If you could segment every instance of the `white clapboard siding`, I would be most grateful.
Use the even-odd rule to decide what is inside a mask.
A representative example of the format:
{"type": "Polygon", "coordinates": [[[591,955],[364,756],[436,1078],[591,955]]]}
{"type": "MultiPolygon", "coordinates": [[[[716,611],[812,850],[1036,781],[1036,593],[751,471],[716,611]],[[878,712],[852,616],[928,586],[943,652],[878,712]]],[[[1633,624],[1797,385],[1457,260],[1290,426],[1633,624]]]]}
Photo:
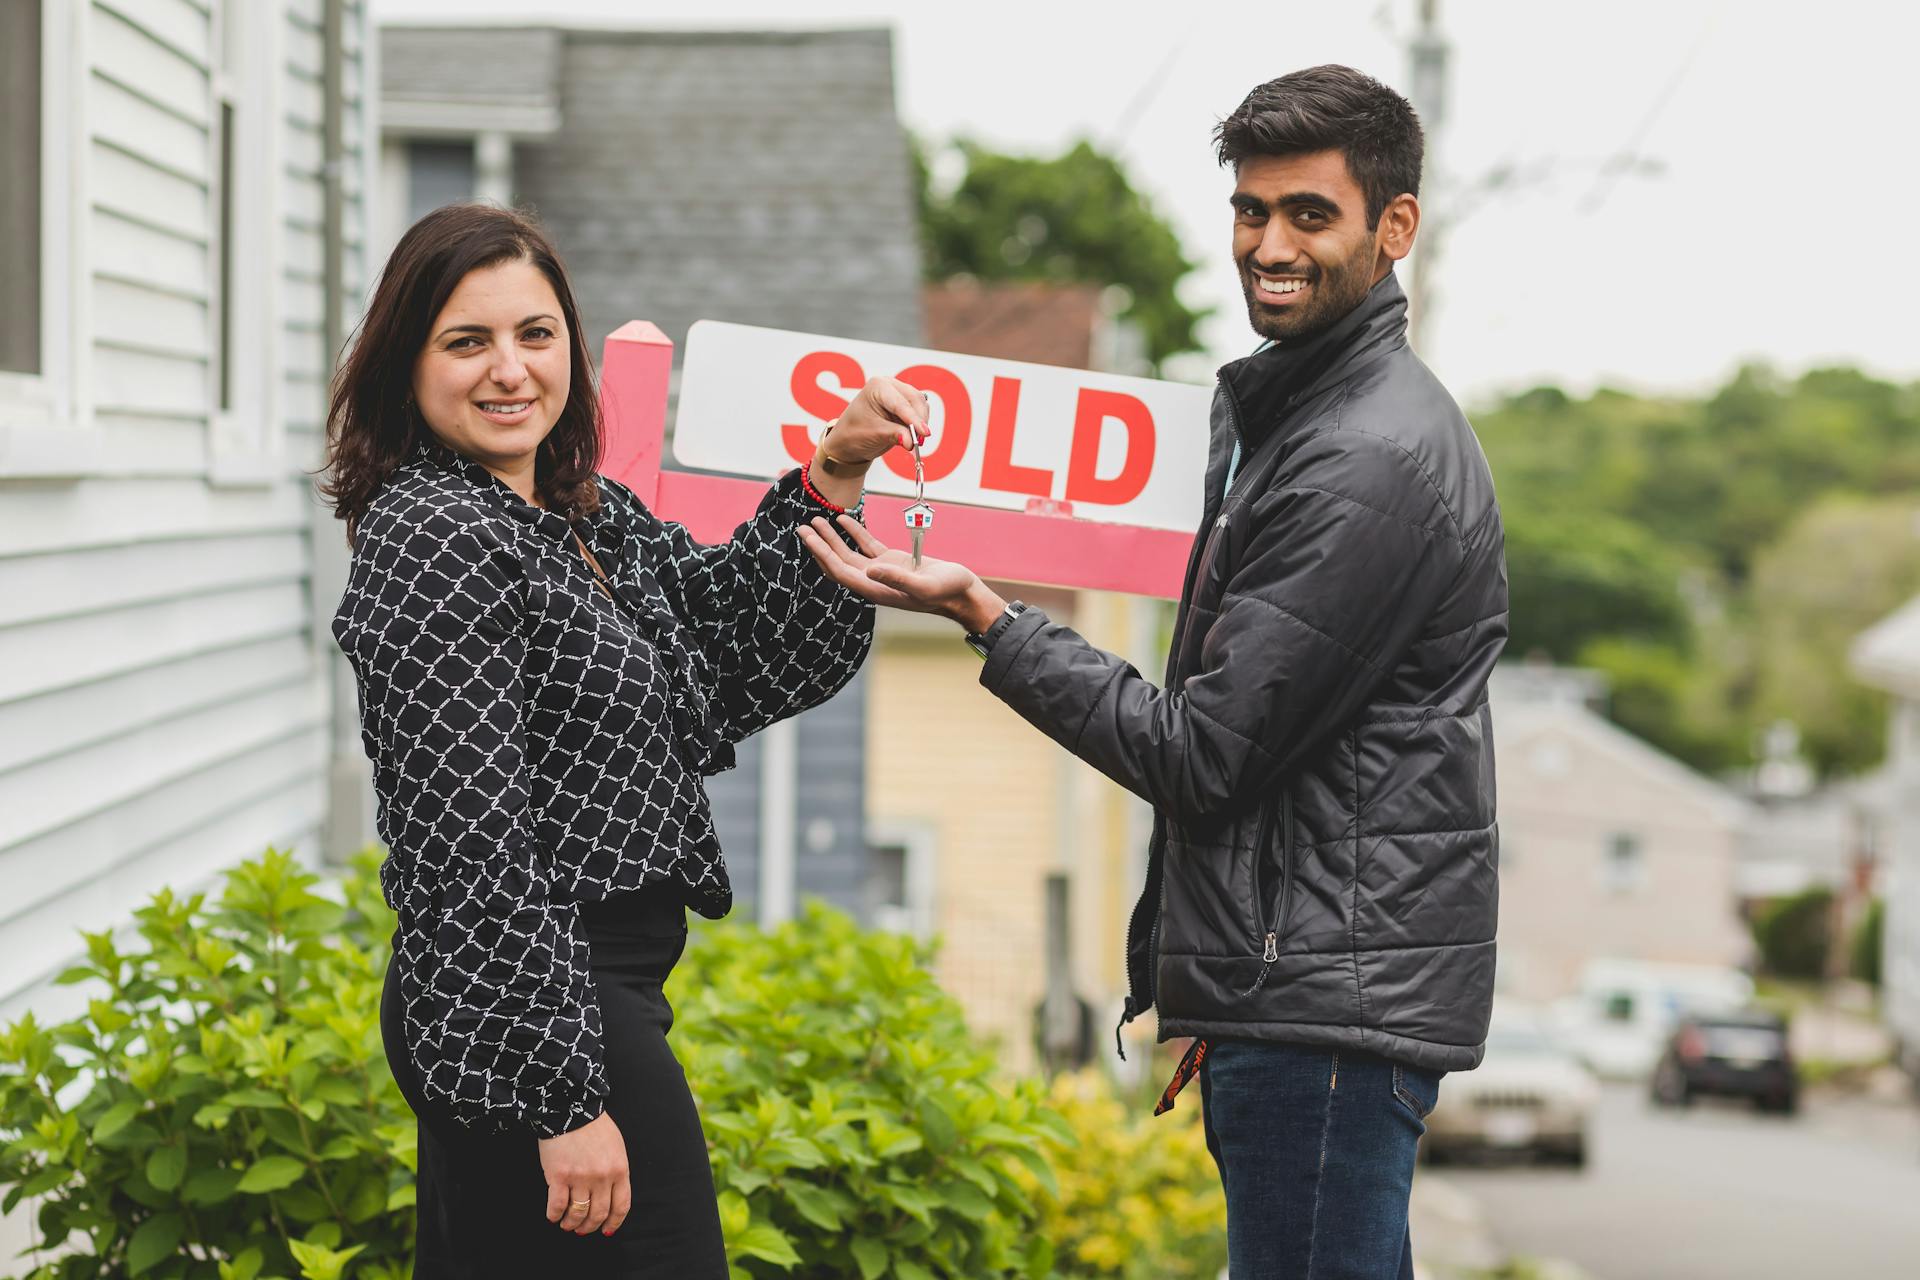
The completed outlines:
{"type": "Polygon", "coordinates": [[[192,296],[157,287],[143,281],[126,280],[94,273],[92,301],[97,341],[128,349],[179,356],[203,364],[209,357],[210,312],[204,296],[192,296]]]}
{"type": "Polygon", "coordinates": [[[305,488],[298,484],[221,491],[196,483],[140,479],[124,481],[85,481],[73,484],[11,487],[0,505],[0,544],[12,555],[56,552],[84,546],[114,545],[141,540],[307,528],[309,511],[305,488]]]}
{"type": "Polygon", "coordinates": [[[211,221],[206,186],[96,139],[88,157],[95,205],[124,217],[199,244],[207,243],[211,221]]]}
{"type": "Polygon", "coordinates": [[[212,688],[228,698],[244,697],[280,683],[309,660],[310,648],[304,627],[296,626],[277,636],[222,645],[187,657],[23,699],[6,708],[10,733],[0,740],[0,774],[42,758],[69,753],[196,709],[212,688]]]}
{"type": "Polygon", "coordinates": [[[111,5],[95,0],[87,36],[92,68],[136,90],[180,116],[205,123],[212,117],[206,56],[210,36],[203,23],[192,53],[185,52],[187,45],[170,41],[157,31],[159,26],[129,15],[139,13],[144,17],[149,6],[128,0],[111,5]]]}
{"type": "Polygon", "coordinates": [[[100,444],[99,473],[104,476],[151,477],[203,477],[207,468],[208,452],[207,435],[203,415],[167,415],[150,411],[96,410],[95,431],[100,444]]]}
{"type": "Polygon", "coordinates": [[[206,184],[212,160],[207,124],[177,114],[161,102],[105,74],[96,71],[90,102],[90,120],[95,136],[121,150],[142,155],[155,164],[206,184]]]}
{"type": "Polygon", "coordinates": [[[140,216],[97,206],[92,212],[87,231],[96,276],[144,284],[205,300],[209,292],[210,270],[207,240],[160,228],[140,216]]]}
{"type": "Polygon", "coordinates": [[[136,605],[305,577],[309,550],[302,530],[228,537],[158,540],[53,553],[12,561],[0,560],[0,627],[111,612],[136,605]]]}
{"type": "MultiPolygon", "coordinates": [[[[204,694],[221,700],[120,735],[79,752],[45,758],[0,778],[0,847],[17,850],[56,831],[122,808],[146,795],[164,793],[197,773],[229,760],[242,760],[265,744],[283,737],[288,726],[315,722],[320,713],[319,693],[304,671],[296,667],[285,684],[242,697],[230,697],[218,678],[205,685],[204,694]]],[[[102,860],[117,856],[113,850],[100,849],[79,864],[41,865],[27,859],[6,877],[10,892],[32,901],[49,895],[102,860]]]]}
{"type": "Polygon", "coordinates": [[[34,844],[0,854],[0,875],[14,853],[29,863],[60,865],[93,850],[119,850],[121,859],[0,922],[0,990],[16,993],[0,1010],[11,1017],[30,1008],[43,1017],[59,1017],[49,982],[82,952],[77,930],[119,929],[130,923],[131,912],[163,886],[184,893],[214,888],[218,872],[275,844],[309,853],[323,786],[311,763],[322,749],[323,730],[311,724],[243,758],[204,772],[166,794],[148,796],[34,844]]]}
{"type": "Polygon", "coordinates": [[[161,48],[175,52],[182,60],[195,65],[204,65],[210,41],[210,19],[206,7],[187,0],[97,0],[96,8],[137,29],[145,38],[161,48]]]}
{"type": "MultiPolygon", "coordinates": [[[[84,0],[85,37],[63,79],[76,87],[87,139],[76,157],[86,202],[72,213],[85,279],[88,439],[99,458],[81,478],[9,482],[0,501],[0,885],[0,1020],[28,1010],[63,1017],[78,996],[47,982],[75,957],[80,929],[125,929],[132,910],[163,885],[186,893],[211,887],[218,871],[275,844],[317,859],[332,733],[326,667],[334,659],[313,599],[313,539],[341,536],[296,465],[241,482],[215,474],[213,372],[216,344],[213,5],[203,0],[84,0]]],[[[242,436],[287,441],[288,458],[312,467],[328,358],[322,348],[319,5],[316,0],[225,0],[280,13],[275,160],[272,201],[239,201],[240,216],[274,216],[279,247],[266,322],[277,332],[276,423],[235,424],[242,436]]],[[[347,160],[347,305],[357,306],[363,227],[358,101],[345,112],[353,148],[347,160]]],[[[357,94],[367,13],[350,6],[347,83],[357,94]]]]}
{"type": "Polygon", "coordinates": [[[44,689],[66,687],[201,652],[236,639],[279,634],[307,616],[306,600],[301,585],[289,583],[252,587],[128,607],[109,614],[55,619],[0,631],[0,703],[44,689]]]}
{"type": "Polygon", "coordinates": [[[94,392],[98,406],[111,410],[146,410],[166,414],[205,414],[208,399],[209,371],[206,358],[96,338],[93,356],[94,392]]]}

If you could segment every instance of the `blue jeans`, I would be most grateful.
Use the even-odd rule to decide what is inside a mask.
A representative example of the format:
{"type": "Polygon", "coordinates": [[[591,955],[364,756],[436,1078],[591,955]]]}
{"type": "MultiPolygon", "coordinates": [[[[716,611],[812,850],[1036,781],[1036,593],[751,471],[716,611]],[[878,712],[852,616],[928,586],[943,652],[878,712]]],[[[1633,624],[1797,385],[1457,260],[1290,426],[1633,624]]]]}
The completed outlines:
{"type": "Polygon", "coordinates": [[[1417,1146],[1438,1093],[1440,1073],[1349,1051],[1281,1044],[1217,1040],[1200,1068],[1206,1139],[1222,1177],[1227,1205],[1230,1280],[1411,1280],[1414,1273],[1407,1214],[1417,1146]]]}

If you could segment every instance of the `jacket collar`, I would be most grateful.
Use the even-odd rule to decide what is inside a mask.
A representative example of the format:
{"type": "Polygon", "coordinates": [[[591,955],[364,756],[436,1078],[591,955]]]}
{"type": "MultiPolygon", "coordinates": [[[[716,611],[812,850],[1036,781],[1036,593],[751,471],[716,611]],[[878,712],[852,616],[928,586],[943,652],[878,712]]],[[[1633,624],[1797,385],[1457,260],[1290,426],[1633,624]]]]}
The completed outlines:
{"type": "Polygon", "coordinates": [[[1220,383],[1232,401],[1247,449],[1256,448],[1289,411],[1313,395],[1348,378],[1377,357],[1405,345],[1407,300],[1395,273],[1389,272],[1350,313],[1324,332],[1299,344],[1274,343],[1247,357],[1226,364],[1219,370],[1220,383]]]}

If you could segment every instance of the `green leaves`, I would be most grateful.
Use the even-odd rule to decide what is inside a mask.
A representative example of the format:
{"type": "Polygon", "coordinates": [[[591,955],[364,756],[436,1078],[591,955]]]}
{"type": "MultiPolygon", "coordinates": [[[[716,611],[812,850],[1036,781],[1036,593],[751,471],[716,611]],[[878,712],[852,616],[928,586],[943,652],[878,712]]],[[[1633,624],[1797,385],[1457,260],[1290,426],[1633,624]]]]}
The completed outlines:
{"type": "Polygon", "coordinates": [[[179,1214],[166,1213],[150,1218],[135,1230],[127,1247],[127,1267],[130,1275],[139,1276],[176,1251],[183,1237],[183,1221],[179,1214]]]}
{"type": "Polygon", "coordinates": [[[155,1149],[146,1162],[146,1177],[157,1190],[170,1191],[179,1186],[184,1177],[188,1161],[188,1152],[184,1145],[170,1144],[155,1149]]]}
{"type": "Polygon", "coordinates": [[[1006,1082],[927,969],[928,954],[908,938],[860,931],[847,917],[816,905],[800,921],[768,933],[732,924],[702,929],[670,983],[677,1014],[675,1042],[701,1104],[720,1201],[722,1226],[735,1276],[763,1280],[796,1268],[811,1274],[926,1280],[1002,1280],[1031,1274],[1027,1254],[1040,1209],[1025,1162],[1037,1159],[1053,1128],[1035,1085],[1006,1082]]]}
{"type": "Polygon", "coordinates": [[[143,1104],[139,1099],[126,1099],[111,1106],[95,1123],[93,1135],[97,1142],[108,1142],[124,1129],[139,1114],[143,1104]]]}
{"type": "Polygon", "coordinates": [[[112,930],[84,936],[87,959],[61,976],[87,997],[80,1017],[48,1027],[29,1017],[0,1030],[0,1206],[40,1196],[38,1247],[61,1246],[67,1261],[44,1272],[48,1280],[112,1275],[175,1280],[399,1280],[412,1256],[413,1121],[388,1073],[377,1033],[380,989],[394,919],[380,901],[375,858],[362,857],[334,898],[289,854],[271,851],[230,871],[217,901],[160,891],[133,915],[138,940],[123,949],[112,930]]]}
{"type": "Polygon", "coordinates": [[[304,1164],[299,1160],[286,1156],[269,1156],[255,1163],[239,1180],[237,1188],[241,1192],[259,1194],[278,1190],[291,1185],[307,1171],[304,1164]]]}

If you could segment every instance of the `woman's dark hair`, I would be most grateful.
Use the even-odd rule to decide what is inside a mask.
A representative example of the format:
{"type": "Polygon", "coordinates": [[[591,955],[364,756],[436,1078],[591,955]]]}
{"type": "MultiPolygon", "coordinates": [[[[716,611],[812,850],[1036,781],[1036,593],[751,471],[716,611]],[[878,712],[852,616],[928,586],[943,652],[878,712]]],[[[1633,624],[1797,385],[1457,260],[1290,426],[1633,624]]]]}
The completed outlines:
{"type": "Polygon", "coordinates": [[[1351,68],[1331,63],[1294,72],[1256,87],[1213,132],[1220,164],[1235,166],[1254,155],[1291,155],[1328,150],[1342,150],[1350,173],[1365,194],[1369,229],[1374,228],[1386,206],[1400,194],[1418,194],[1424,151],[1423,129],[1409,101],[1382,83],[1351,68]]]}
{"type": "Polygon", "coordinates": [[[535,484],[547,507],[573,520],[592,513],[600,504],[595,476],[601,453],[601,419],[592,363],[570,285],[556,249],[541,228],[523,213],[471,202],[438,208],[415,223],[394,247],[347,356],[333,377],[327,426],[327,476],[319,488],[347,528],[350,543],[381,486],[431,432],[412,400],[413,371],[434,320],[460,282],[472,271],[512,261],[528,261],[546,276],[559,302],[570,343],[571,380],[568,401],[537,453],[535,484]]]}

